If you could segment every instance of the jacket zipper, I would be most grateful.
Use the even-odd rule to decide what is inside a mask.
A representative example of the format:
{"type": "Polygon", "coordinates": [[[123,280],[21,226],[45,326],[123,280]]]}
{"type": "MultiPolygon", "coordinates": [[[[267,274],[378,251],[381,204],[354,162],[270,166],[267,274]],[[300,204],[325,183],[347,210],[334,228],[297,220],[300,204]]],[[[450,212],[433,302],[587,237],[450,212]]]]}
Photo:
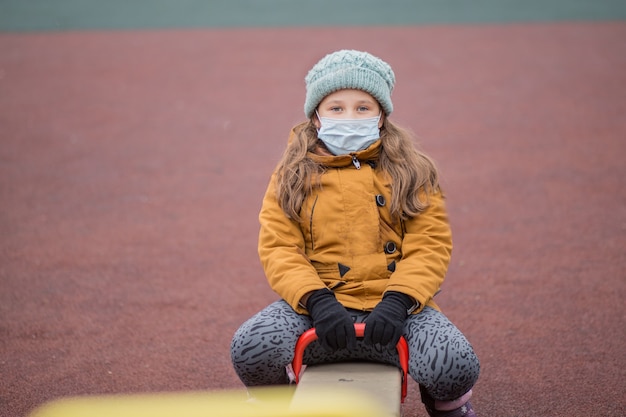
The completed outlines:
{"type": "Polygon", "coordinates": [[[361,166],[360,162],[355,155],[352,155],[352,162],[358,171],[358,168],[359,170],[361,166]]]}

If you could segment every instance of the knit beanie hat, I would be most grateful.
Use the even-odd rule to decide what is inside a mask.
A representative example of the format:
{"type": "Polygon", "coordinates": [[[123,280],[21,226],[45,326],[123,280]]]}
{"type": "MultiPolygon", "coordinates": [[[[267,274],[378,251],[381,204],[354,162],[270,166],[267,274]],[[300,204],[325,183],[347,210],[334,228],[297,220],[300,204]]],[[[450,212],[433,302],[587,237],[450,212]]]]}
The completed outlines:
{"type": "Polygon", "coordinates": [[[352,50],[341,50],[324,56],[311,70],[305,78],[306,88],[306,97],[304,107],[304,111],[307,118],[312,117],[318,105],[327,95],[342,89],[356,89],[364,91],[373,96],[382,107],[386,115],[390,115],[393,110],[391,95],[395,82],[395,76],[390,66],[385,62],[369,53],[352,50]]]}

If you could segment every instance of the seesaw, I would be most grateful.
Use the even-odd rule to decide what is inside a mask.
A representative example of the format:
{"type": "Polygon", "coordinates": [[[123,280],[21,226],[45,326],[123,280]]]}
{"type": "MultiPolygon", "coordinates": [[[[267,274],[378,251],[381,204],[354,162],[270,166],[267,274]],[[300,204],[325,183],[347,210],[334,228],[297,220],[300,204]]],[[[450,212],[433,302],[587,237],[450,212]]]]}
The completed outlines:
{"type": "MultiPolygon", "coordinates": [[[[400,407],[407,393],[408,349],[405,339],[401,338],[397,345],[401,369],[388,365],[363,362],[350,362],[310,366],[302,373],[304,349],[316,339],[315,330],[311,329],[303,334],[297,342],[292,366],[296,376],[297,388],[287,387],[249,389],[261,401],[250,403],[245,391],[205,392],[180,392],[71,397],[57,399],[41,405],[28,414],[29,417],[167,417],[177,416],[192,417],[395,417],[401,416],[400,407]]],[[[363,337],[364,324],[355,324],[357,337],[363,337]]]]}
{"type": "MultiPolygon", "coordinates": [[[[310,398],[309,391],[322,387],[326,389],[340,391],[346,389],[364,393],[378,402],[382,407],[386,416],[401,416],[401,406],[407,394],[408,362],[408,347],[405,339],[401,337],[396,347],[398,352],[401,370],[394,366],[369,362],[346,362],[309,366],[302,372],[304,351],[308,345],[317,339],[314,328],[302,334],[296,344],[292,368],[295,375],[296,389],[292,401],[292,408],[298,408],[300,403],[306,399],[310,398]]],[[[365,323],[356,323],[355,328],[357,337],[364,337],[365,323]]]]}

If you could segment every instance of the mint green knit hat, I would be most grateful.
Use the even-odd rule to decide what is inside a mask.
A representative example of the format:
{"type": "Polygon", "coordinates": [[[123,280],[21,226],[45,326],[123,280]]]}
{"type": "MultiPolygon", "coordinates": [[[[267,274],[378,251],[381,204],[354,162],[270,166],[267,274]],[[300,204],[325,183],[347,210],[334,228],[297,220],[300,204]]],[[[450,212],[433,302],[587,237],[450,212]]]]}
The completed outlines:
{"type": "Polygon", "coordinates": [[[387,63],[369,53],[353,50],[341,50],[327,55],[314,65],[305,78],[306,88],[306,97],[304,107],[304,111],[307,118],[312,117],[318,105],[327,95],[342,89],[359,89],[372,95],[382,107],[386,115],[390,115],[393,110],[391,95],[395,82],[395,76],[393,71],[387,63]]]}

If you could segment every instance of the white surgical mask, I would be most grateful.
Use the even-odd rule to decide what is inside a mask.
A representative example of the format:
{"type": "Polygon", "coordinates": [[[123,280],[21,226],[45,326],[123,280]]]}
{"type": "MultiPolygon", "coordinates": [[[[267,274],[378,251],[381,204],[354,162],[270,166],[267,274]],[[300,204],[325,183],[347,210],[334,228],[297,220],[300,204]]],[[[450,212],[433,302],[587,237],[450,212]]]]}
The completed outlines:
{"type": "Polygon", "coordinates": [[[324,117],[320,117],[316,110],[316,113],[322,126],[317,130],[318,134],[318,138],[322,140],[328,149],[335,155],[341,155],[350,153],[365,149],[375,142],[380,138],[379,123],[381,115],[375,117],[359,119],[340,119],[324,117]]]}

